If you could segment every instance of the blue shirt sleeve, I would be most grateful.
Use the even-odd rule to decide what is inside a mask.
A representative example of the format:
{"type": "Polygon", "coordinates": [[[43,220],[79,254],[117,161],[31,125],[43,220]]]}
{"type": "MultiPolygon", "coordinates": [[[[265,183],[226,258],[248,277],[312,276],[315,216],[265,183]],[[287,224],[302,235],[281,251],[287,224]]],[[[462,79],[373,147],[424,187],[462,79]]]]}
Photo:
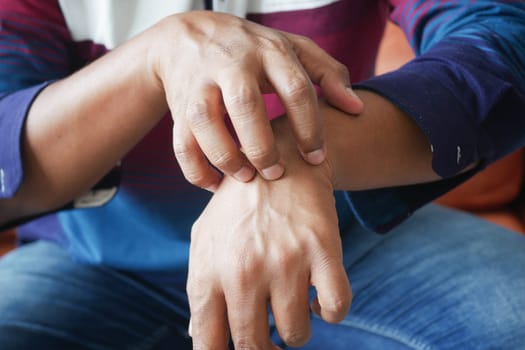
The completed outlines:
{"type": "Polygon", "coordinates": [[[23,177],[23,173],[21,149],[21,135],[24,123],[29,107],[34,99],[38,94],[48,83],[44,83],[36,86],[12,93],[0,95],[0,194],[0,198],[8,198],[14,196],[22,181],[23,177]]]}
{"type": "Polygon", "coordinates": [[[33,101],[42,89],[46,87],[51,80],[58,79],[67,75],[71,69],[69,55],[70,38],[57,2],[52,0],[44,2],[33,0],[18,1],[8,0],[0,0],[0,153],[0,198],[9,198],[15,195],[23,179],[23,172],[21,140],[23,128],[26,116],[33,101]]]}
{"type": "Polygon", "coordinates": [[[348,202],[363,226],[378,231],[386,231],[410,216],[413,211],[454,187],[485,166],[525,144],[525,117],[525,41],[525,3],[518,1],[452,1],[392,0],[392,18],[403,29],[418,57],[395,72],[375,77],[356,86],[356,88],[371,90],[385,97],[404,111],[418,124],[429,140],[433,153],[433,168],[444,180],[428,184],[346,193],[348,202]],[[455,175],[473,163],[479,164],[476,169],[460,175],[455,175]]]}

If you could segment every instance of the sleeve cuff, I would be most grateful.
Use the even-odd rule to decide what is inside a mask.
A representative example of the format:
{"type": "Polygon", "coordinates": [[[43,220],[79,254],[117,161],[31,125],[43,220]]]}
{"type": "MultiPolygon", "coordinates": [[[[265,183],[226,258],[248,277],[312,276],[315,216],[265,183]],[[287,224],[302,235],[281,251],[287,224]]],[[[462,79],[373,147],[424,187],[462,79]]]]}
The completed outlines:
{"type": "Polygon", "coordinates": [[[0,96],[0,131],[1,135],[0,140],[0,198],[8,198],[13,197],[21,185],[23,178],[23,166],[22,161],[21,142],[22,132],[27,114],[32,103],[36,97],[50,82],[46,82],[29,88],[0,96]]]}
{"type": "Polygon", "coordinates": [[[356,219],[362,227],[380,233],[385,233],[392,229],[411,216],[416,210],[452,189],[474,175],[480,169],[476,168],[460,174],[454,177],[430,183],[377,189],[360,191],[352,191],[344,192],[345,198],[349,207],[353,213],[356,219]]]}
{"type": "Polygon", "coordinates": [[[424,74],[412,69],[403,69],[376,77],[356,85],[355,88],[369,90],[381,95],[405,112],[417,123],[428,139],[433,155],[433,170],[444,179],[456,175],[469,165],[479,160],[479,156],[477,147],[478,131],[467,120],[457,117],[466,115],[461,104],[453,103],[456,99],[452,92],[445,88],[437,86],[439,82],[424,74]],[[443,101],[451,101],[451,103],[443,103],[443,101]]]}

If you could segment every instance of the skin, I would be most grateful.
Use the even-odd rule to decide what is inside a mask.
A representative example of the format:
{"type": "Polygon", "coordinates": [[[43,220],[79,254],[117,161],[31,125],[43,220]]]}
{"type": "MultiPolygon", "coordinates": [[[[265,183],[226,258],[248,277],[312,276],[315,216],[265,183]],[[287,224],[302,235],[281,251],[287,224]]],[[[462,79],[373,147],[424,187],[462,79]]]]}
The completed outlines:
{"type": "Polygon", "coordinates": [[[297,149],[289,118],[276,119],[272,124],[277,143],[287,170],[281,180],[270,182],[258,176],[250,183],[242,183],[226,177],[193,228],[190,255],[187,289],[190,302],[192,335],[195,349],[227,349],[229,333],[237,349],[275,349],[268,336],[267,304],[271,305],[279,333],[288,346],[303,346],[310,337],[309,309],[307,291],[310,285],[315,285],[318,295],[310,307],[326,321],[333,323],[341,321],[348,312],[352,296],[349,282],[342,264],[342,252],[333,193],[335,189],[354,190],[425,182],[439,179],[431,167],[432,156],[428,141],[417,125],[401,111],[380,96],[362,90],[359,95],[366,105],[361,116],[354,118],[322,102],[319,106],[325,122],[327,146],[327,160],[318,166],[312,166],[305,163],[297,149]]]}
{"type": "Polygon", "coordinates": [[[58,208],[89,189],[121,159],[170,109],[174,122],[174,152],[187,180],[197,186],[211,190],[216,189],[222,179],[221,172],[240,181],[251,181],[256,169],[267,180],[280,178],[284,171],[262,100],[262,93],[275,92],[280,96],[292,123],[294,134],[305,160],[313,164],[320,164],[325,158],[322,123],[312,82],[318,83],[332,104],[351,113],[360,113],[363,103],[352,93],[347,70],[308,39],[267,28],[227,14],[196,11],[168,17],[143,33],[72,75],[48,86],[35,100],[28,115],[23,134],[23,151],[24,181],[14,198],[0,200],[0,224],[58,208]],[[225,111],[229,113],[243,153],[223,124],[225,111]]]}

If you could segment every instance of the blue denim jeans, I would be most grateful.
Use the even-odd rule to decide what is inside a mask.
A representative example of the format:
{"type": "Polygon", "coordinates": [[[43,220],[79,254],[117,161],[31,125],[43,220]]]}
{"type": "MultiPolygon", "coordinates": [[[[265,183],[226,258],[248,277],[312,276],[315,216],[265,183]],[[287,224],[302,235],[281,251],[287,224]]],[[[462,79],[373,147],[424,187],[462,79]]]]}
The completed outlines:
{"type": "MultiPolygon", "coordinates": [[[[387,235],[375,235],[353,224],[344,235],[344,261],[352,286],[354,297],[351,311],[344,321],[337,325],[329,325],[312,315],[312,339],[303,349],[512,349],[525,349],[525,237],[502,229],[472,216],[431,205],[417,212],[413,217],[387,235]]],[[[73,261],[63,249],[51,243],[41,241],[21,247],[0,260],[0,349],[192,349],[186,330],[189,316],[184,287],[164,289],[124,272],[97,266],[87,266],[73,261]]],[[[274,329],[272,337],[279,343],[278,336],[274,329]]]]}

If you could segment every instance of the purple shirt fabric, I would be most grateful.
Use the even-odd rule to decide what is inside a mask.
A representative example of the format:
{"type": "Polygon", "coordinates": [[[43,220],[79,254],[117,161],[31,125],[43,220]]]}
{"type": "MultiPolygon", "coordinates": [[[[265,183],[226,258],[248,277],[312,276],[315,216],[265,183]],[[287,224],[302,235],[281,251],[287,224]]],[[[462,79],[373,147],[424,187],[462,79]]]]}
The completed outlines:
{"type": "Polygon", "coordinates": [[[23,177],[23,173],[21,147],[21,134],[27,113],[32,102],[36,96],[48,83],[44,83],[13,93],[5,93],[0,96],[0,104],[3,108],[0,109],[0,185],[0,198],[9,198],[14,196],[22,181],[23,177]]]}

